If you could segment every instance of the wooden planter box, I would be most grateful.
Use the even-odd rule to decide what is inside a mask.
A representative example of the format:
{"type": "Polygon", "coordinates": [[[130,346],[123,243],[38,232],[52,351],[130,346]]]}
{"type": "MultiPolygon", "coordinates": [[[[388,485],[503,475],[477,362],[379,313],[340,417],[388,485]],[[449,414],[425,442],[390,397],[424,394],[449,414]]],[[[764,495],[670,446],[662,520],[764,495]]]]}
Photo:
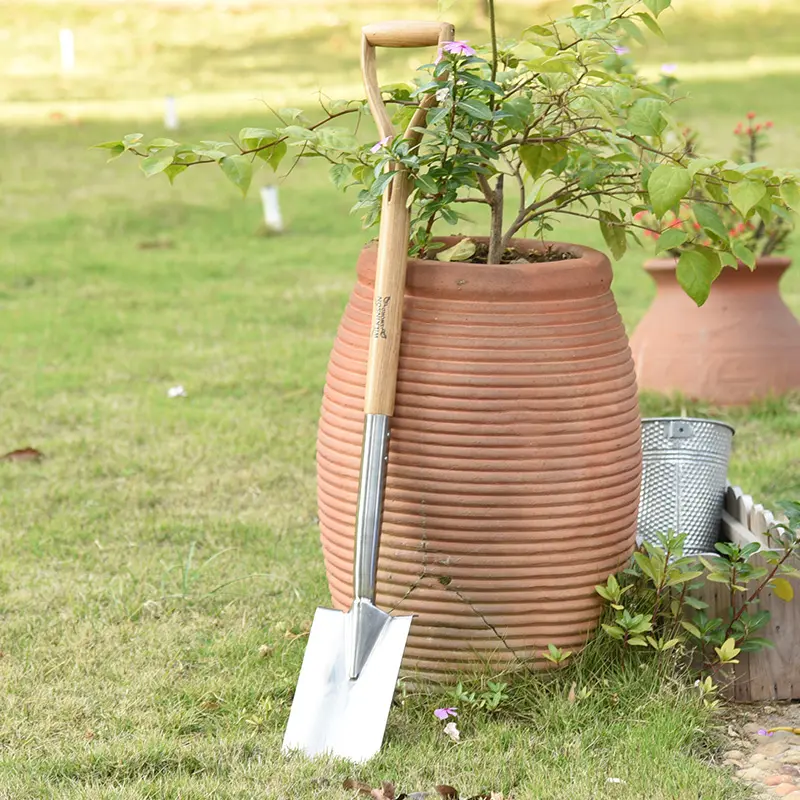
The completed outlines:
{"type": "MultiPolygon", "coordinates": [[[[789,602],[778,599],[769,588],[763,591],[758,608],[770,611],[770,621],[757,634],[773,642],[774,647],[750,653],[744,651],[738,655],[739,663],[733,667],[734,680],[726,692],[729,698],[739,702],[800,699],[800,580],[790,579],[797,599],[789,602]]],[[[722,521],[722,538],[742,545],[757,542],[769,549],[770,544],[765,534],[776,521],[772,513],[756,503],[738,487],[728,486],[722,521]]],[[[724,585],[707,581],[699,597],[709,604],[708,615],[725,617],[730,604],[729,594],[724,585]]],[[[759,556],[754,556],[753,563],[768,566],[759,556]]]]}

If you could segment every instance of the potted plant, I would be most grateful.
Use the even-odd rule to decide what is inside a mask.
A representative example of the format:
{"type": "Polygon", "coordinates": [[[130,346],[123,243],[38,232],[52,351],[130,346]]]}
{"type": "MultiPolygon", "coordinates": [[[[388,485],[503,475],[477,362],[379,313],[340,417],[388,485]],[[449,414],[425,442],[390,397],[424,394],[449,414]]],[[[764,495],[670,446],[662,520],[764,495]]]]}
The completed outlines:
{"type": "MultiPolygon", "coordinates": [[[[773,215],[745,215],[747,200],[739,199],[738,204],[720,205],[699,186],[694,189],[691,206],[687,203],[659,220],[646,212],[639,212],[638,219],[650,228],[643,234],[657,241],[657,252],[665,254],[644,264],[657,286],[657,296],[630,339],[640,388],[668,393],[677,391],[688,397],[724,405],[742,404],[774,394],[778,395],[800,387],[800,324],[780,296],[779,282],[791,261],[779,255],[792,231],[792,220],[780,206],[773,209],[773,215]],[[740,261],[723,269],[702,309],[692,303],[677,282],[677,265],[688,244],[700,236],[703,244],[726,236],[740,261]],[[708,212],[716,208],[716,218],[708,212]]],[[[747,172],[757,166],[773,122],[758,123],[753,111],[733,129],[739,143],[733,157],[739,171],[747,172]]]]}
{"type": "MultiPolygon", "coordinates": [[[[695,157],[672,121],[672,97],[634,73],[620,53],[620,42],[653,29],[671,0],[595,0],[579,4],[568,17],[525,28],[515,40],[495,36],[494,3],[489,1],[491,41],[483,47],[457,40],[444,44],[413,82],[383,87],[396,130],[403,130],[420,105],[434,103],[419,146],[398,135],[364,143],[340,123],[367,113],[363,100],[327,104],[319,121],[311,122],[297,109],[280,110],[272,128],[245,128],[234,143],[183,144],[163,139],[146,143],[138,133],[104,145],[116,155],[132,151],[148,175],[163,171],[171,180],[191,166],[216,163],[233,183],[246,191],[255,163],[277,168],[289,154],[327,158],[335,185],[357,190],[356,208],[368,228],[377,222],[382,197],[401,164],[413,183],[403,337],[386,489],[377,603],[416,616],[406,651],[406,668],[440,676],[493,662],[545,663],[541,655],[550,643],[569,650],[581,646],[597,623],[602,607],[593,586],[620,567],[634,548],[641,468],[640,426],[633,361],[610,287],[612,272],[606,255],[579,244],[549,240],[560,216],[595,219],[615,259],[645,226],[635,216],[645,210],[661,219],[702,187],[724,205],[752,196],[744,217],[769,216],[800,199],[795,179],[759,165],[746,171],[729,161],[695,157]],[[438,236],[437,222],[451,231],[479,204],[488,210],[489,223],[484,237],[438,236]]],[[[323,548],[333,601],[341,609],[349,605],[367,340],[371,324],[376,245],[371,243],[358,258],[358,276],[335,341],[328,370],[318,437],[318,496],[323,548]]],[[[728,237],[686,240],[677,278],[691,298],[701,304],[723,265],[737,263],[728,237]]]]}

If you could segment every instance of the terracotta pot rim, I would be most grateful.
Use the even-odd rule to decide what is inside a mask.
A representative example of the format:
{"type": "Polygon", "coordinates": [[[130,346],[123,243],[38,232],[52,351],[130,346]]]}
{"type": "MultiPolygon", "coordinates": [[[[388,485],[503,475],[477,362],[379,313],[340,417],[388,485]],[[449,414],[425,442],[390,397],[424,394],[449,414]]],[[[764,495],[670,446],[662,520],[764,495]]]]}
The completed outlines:
{"type": "MultiPolygon", "coordinates": [[[[791,264],[791,258],[784,256],[764,256],[756,258],[756,269],[787,269],[791,264]]],[[[644,269],[649,272],[667,272],[676,270],[678,258],[672,257],[668,258],[656,258],[645,261],[644,265],[644,269]]],[[[741,260],[738,263],[739,268],[749,269],[741,260]]],[[[725,269],[730,269],[730,267],[725,267],[725,269]]]]}

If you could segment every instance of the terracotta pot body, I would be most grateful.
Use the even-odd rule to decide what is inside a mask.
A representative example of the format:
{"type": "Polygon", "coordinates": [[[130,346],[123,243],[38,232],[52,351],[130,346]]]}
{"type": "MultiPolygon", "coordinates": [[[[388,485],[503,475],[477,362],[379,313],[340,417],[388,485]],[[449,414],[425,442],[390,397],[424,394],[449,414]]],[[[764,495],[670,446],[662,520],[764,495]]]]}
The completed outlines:
{"type": "Polygon", "coordinates": [[[800,387],[800,325],[779,294],[779,280],[791,263],[787,258],[767,257],[758,260],[754,272],[741,264],[738,270],[726,267],[714,283],[709,298],[702,307],[697,307],[676,282],[676,259],[651,260],[644,266],[657,285],[656,297],[631,338],[631,347],[636,365],[639,388],[666,393],[679,392],[690,398],[725,405],[743,404],[800,387]]]}
{"type": "MultiPolygon", "coordinates": [[[[378,606],[414,616],[403,669],[443,680],[454,673],[539,657],[548,644],[578,649],[597,625],[602,604],[593,587],[622,565],[634,547],[641,467],[640,425],[633,365],[624,329],[609,288],[612,269],[601,252],[569,245],[579,258],[550,263],[499,266],[423,261],[409,261],[396,407],[392,428],[378,578],[378,606]]],[[[344,314],[329,363],[318,437],[318,498],[323,551],[334,606],[343,610],[351,604],[353,536],[363,419],[362,409],[376,250],[369,245],[358,261],[358,280],[344,314]]]]}

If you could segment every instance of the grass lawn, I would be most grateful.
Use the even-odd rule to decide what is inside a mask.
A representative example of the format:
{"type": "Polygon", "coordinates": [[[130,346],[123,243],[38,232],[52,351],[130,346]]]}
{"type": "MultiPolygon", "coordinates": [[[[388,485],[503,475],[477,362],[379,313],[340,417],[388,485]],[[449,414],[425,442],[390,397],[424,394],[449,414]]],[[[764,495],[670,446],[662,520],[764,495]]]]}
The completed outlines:
{"type": "MultiPolygon", "coordinates": [[[[329,602],[318,541],[314,479],[315,428],[327,357],[365,235],[321,170],[305,163],[281,191],[288,232],[282,237],[262,237],[257,192],[244,201],[220,176],[196,168],[170,188],[164,180],[145,181],[132,162],[109,165],[90,145],[136,129],[159,136],[161,97],[178,94],[185,139],[224,137],[264,118],[259,98],[310,106],[314,89],[358,85],[357,30],[361,23],[398,14],[389,3],[267,6],[237,13],[194,7],[15,3],[0,11],[0,382],[0,452],[31,444],[48,455],[41,464],[0,462],[0,794],[1,800],[156,798],[346,798],[342,779],[393,780],[405,792],[451,783],[468,795],[491,789],[523,798],[745,798],[747,792],[716,766],[720,722],[701,707],[693,693],[649,668],[620,675],[595,651],[560,677],[523,680],[497,715],[465,714],[460,721],[464,742],[451,745],[431,711],[446,698],[412,693],[392,711],[385,749],[366,768],[282,758],[279,747],[304,646],[303,632],[316,606],[329,602]],[[74,76],[58,76],[57,28],[69,25],[77,31],[78,69],[74,76]],[[592,694],[574,704],[567,700],[572,681],[592,694]],[[170,400],[166,390],[180,384],[189,396],[170,400]]],[[[775,120],[774,161],[800,167],[800,108],[786,101],[798,91],[800,10],[774,5],[758,16],[742,2],[727,11],[714,0],[701,15],[688,4],[666,24],[671,42],[641,55],[647,65],[673,60],[686,75],[686,118],[726,153],[735,121],[751,108],[775,120]]],[[[800,396],[719,415],[738,426],[731,477],[766,504],[800,493],[800,396]]],[[[635,326],[653,295],[649,280],[637,267],[645,254],[631,253],[618,266],[614,286],[627,325],[635,326]]],[[[786,300],[800,314],[800,267],[783,282],[786,300]]],[[[600,245],[595,230],[568,224],[559,236],[600,245]]],[[[645,398],[645,414],[675,412],[681,404],[661,398],[645,398]]],[[[503,25],[544,12],[517,3],[504,11],[503,25]]],[[[389,74],[408,75],[407,55],[387,60],[389,74]]],[[[403,12],[434,17],[434,0],[403,12]]]]}

